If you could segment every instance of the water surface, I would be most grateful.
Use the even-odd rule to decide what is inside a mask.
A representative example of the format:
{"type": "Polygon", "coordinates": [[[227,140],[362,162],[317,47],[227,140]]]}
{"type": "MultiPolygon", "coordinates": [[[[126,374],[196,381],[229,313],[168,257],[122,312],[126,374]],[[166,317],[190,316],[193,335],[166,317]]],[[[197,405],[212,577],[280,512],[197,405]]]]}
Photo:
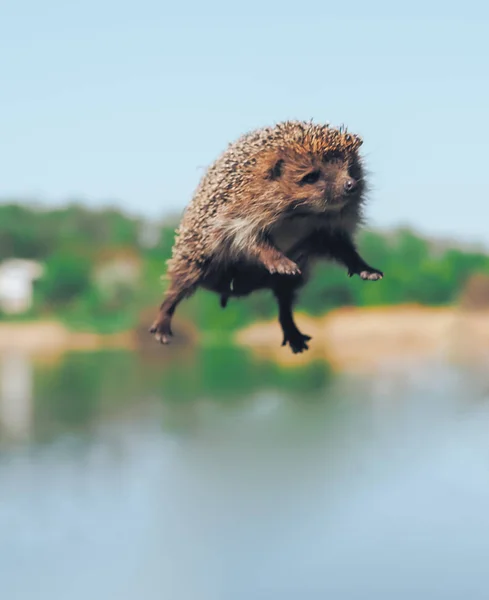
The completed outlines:
{"type": "Polygon", "coordinates": [[[406,599],[486,599],[489,586],[489,435],[488,378],[484,375],[441,363],[392,367],[379,374],[359,377],[333,375],[325,363],[284,370],[227,347],[146,357],[124,352],[68,355],[58,362],[39,364],[22,355],[2,356],[0,379],[0,594],[8,600],[165,599],[171,600],[406,599]]]}

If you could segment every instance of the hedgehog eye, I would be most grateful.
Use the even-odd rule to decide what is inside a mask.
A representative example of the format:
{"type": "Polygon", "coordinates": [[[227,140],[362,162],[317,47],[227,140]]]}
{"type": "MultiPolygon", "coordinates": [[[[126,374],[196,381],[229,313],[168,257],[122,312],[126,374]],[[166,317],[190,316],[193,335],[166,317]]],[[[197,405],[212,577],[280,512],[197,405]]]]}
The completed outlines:
{"type": "Polygon", "coordinates": [[[300,180],[300,184],[303,185],[308,184],[312,184],[316,183],[319,179],[320,175],[320,172],[316,170],[311,172],[307,174],[300,180]]]}

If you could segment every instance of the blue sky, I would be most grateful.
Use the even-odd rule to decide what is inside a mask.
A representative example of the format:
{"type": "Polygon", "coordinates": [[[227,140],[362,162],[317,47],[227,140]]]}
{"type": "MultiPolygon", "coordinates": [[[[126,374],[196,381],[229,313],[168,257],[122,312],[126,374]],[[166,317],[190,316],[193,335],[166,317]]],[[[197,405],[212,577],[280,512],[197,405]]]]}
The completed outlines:
{"type": "Polygon", "coordinates": [[[95,207],[111,201],[130,211],[160,216],[170,212],[181,213],[205,168],[232,139],[249,129],[292,117],[346,125],[364,137],[364,151],[373,189],[367,215],[372,226],[410,224],[425,232],[489,243],[489,179],[488,175],[489,103],[489,9],[484,2],[410,2],[408,8],[392,2],[300,3],[250,1],[234,5],[224,1],[173,3],[161,1],[86,0],[77,4],[59,0],[4,0],[0,7],[0,107],[0,198],[34,197],[52,204],[79,197],[95,207]]]}

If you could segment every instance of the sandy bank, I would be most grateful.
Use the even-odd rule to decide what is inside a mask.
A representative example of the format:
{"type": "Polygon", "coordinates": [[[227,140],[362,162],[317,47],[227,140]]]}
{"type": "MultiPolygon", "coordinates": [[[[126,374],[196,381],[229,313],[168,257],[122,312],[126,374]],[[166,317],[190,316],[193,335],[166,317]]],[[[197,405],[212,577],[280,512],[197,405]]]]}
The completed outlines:
{"type": "Polygon", "coordinates": [[[0,352],[15,350],[21,350],[25,352],[42,355],[73,350],[93,350],[110,347],[122,347],[129,348],[133,346],[133,337],[131,333],[126,333],[111,335],[102,335],[91,333],[71,331],[61,323],[54,321],[35,321],[33,322],[11,323],[0,323],[0,352]]]}
{"type": "Polygon", "coordinates": [[[421,360],[437,357],[453,361],[483,362],[489,358],[489,311],[466,312],[456,308],[434,308],[415,306],[397,306],[372,308],[347,308],[336,310],[321,318],[316,319],[302,315],[297,315],[297,322],[300,329],[313,337],[309,351],[299,355],[293,355],[288,348],[281,347],[281,334],[277,321],[259,323],[239,332],[236,337],[238,343],[252,348],[259,355],[287,365],[301,364],[319,358],[328,360],[336,370],[368,371],[390,362],[404,360],[421,360]]]}

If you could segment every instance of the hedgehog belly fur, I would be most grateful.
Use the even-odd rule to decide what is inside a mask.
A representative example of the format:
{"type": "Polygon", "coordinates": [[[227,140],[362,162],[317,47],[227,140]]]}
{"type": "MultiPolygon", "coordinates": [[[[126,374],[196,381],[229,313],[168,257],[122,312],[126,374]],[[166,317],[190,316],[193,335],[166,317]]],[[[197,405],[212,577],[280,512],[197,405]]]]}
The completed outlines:
{"type": "Polygon", "coordinates": [[[305,239],[318,228],[317,219],[313,216],[303,216],[290,219],[285,219],[272,226],[270,233],[271,238],[276,246],[285,254],[286,254],[295,246],[300,242],[305,239]]]}

